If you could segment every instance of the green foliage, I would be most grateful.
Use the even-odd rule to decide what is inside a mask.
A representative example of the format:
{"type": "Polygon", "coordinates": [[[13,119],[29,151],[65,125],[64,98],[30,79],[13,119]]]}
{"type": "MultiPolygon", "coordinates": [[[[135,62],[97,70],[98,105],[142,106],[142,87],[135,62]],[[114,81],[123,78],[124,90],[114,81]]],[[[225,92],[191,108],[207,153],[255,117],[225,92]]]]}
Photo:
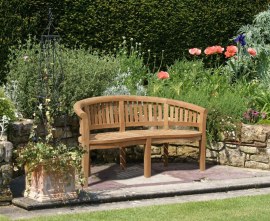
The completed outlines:
{"type": "Polygon", "coordinates": [[[261,120],[260,121],[259,119],[258,124],[266,125],[270,125],[270,120],[268,119],[263,119],[261,120]]]}
{"type": "Polygon", "coordinates": [[[28,35],[36,36],[40,36],[48,23],[47,18],[48,8],[51,7],[54,18],[54,25],[57,29],[63,38],[64,43],[70,47],[79,44],[86,48],[91,47],[102,50],[111,51],[120,44],[122,40],[122,36],[126,36],[128,39],[132,37],[138,41],[144,43],[143,50],[151,49],[151,53],[160,59],[162,50],[165,50],[165,57],[164,64],[172,64],[175,59],[187,54],[187,49],[193,47],[205,47],[214,44],[226,45],[229,38],[235,35],[239,27],[252,21],[254,15],[266,8],[270,0],[252,1],[247,0],[229,1],[230,0],[219,1],[213,0],[209,1],[187,0],[178,1],[176,0],[171,1],[143,0],[136,1],[132,0],[123,1],[113,0],[109,1],[97,0],[90,1],[86,0],[61,0],[57,1],[49,0],[26,0],[22,1],[14,0],[7,1],[1,0],[0,9],[1,19],[0,26],[1,30],[0,46],[0,55],[1,73],[0,78],[2,82],[9,67],[3,69],[7,59],[8,51],[8,47],[17,44],[18,40],[26,41],[28,35]]]}
{"type": "Polygon", "coordinates": [[[254,57],[249,54],[247,50],[249,48],[246,46],[242,46],[238,43],[238,51],[234,57],[228,59],[226,62],[227,65],[224,67],[226,68],[233,74],[232,77],[232,81],[234,82],[242,78],[244,78],[249,81],[253,79],[259,78],[257,69],[258,67],[258,57],[256,56],[254,57]]]}
{"type": "Polygon", "coordinates": [[[78,180],[80,184],[83,183],[81,171],[82,170],[81,165],[81,159],[84,152],[81,147],[68,147],[64,144],[61,143],[56,146],[43,142],[29,142],[27,145],[16,150],[14,152],[16,159],[16,164],[20,167],[26,166],[28,175],[40,166],[42,165],[46,171],[50,172],[54,172],[58,174],[64,176],[68,172],[69,172],[71,168],[75,168],[79,175],[79,179],[78,180]]]}
{"type": "Polygon", "coordinates": [[[4,0],[0,0],[0,20],[1,18],[0,27],[1,31],[0,36],[0,82],[4,82],[6,75],[9,71],[6,65],[7,59],[8,61],[9,48],[15,45],[17,45],[18,41],[25,41],[28,35],[36,36],[35,35],[40,36],[42,33],[48,22],[47,20],[48,14],[48,8],[52,7],[54,11],[60,12],[54,15],[56,23],[59,15],[60,17],[63,2],[61,1],[45,0],[47,1],[39,0],[23,0],[25,1],[14,0],[8,1],[4,0]]]}
{"type": "MultiPolygon", "coordinates": [[[[107,88],[116,84],[116,76],[120,73],[129,73],[129,76],[123,80],[123,84],[127,85],[130,92],[135,93],[138,83],[143,81],[146,77],[147,69],[144,65],[138,48],[129,46],[131,52],[125,48],[121,48],[114,54],[106,54],[91,50],[87,50],[80,47],[72,49],[67,48],[60,45],[58,49],[61,54],[64,78],[57,95],[60,101],[60,113],[73,114],[73,104],[77,101],[85,98],[102,95],[107,88]]],[[[10,71],[7,78],[9,84],[15,80],[18,82],[17,97],[18,108],[24,117],[32,118],[39,102],[38,97],[42,95],[39,84],[41,73],[45,69],[40,67],[40,47],[35,38],[29,38],[26,44],[21,44],[18,48],[12,47],[8,64],[10,71]]],[[[50,101],[51,103],[55,94],[50,94],[50,101]]],[[[47,83],[46,79],[41,82],[47,83]]],[[[52,112],[55,108],[51,107],[52,112]]]]}
{"type": "Polygon", "coordinates": [[[269,85],[270,81],[270,62],[269,58],[270,50],[270,29],[269,25],[270,17],[270,8],[269,6],[268,10],[262,12],[256,15],[254,19],[252,24],[249,24],[241,27],[238,32],[240,33],[244,33],[246,37],[248,47],[252,47],[256,49],[257,50],[256,63],[256,67],[257,77],[263,80],[263,82],[264,82],[269,85]]]}
{"type": "Polygon", "coordinates": [[[253,97],[255,105],[254,105],[256,109],[257,110],[261,113],[263,113],[267,116],[264,118],[269,118],[270,120],[270,91],[265,88],[260,88],[257,93],[253,95],[253,97]]]}
{"type": "Polygon", "coordinates": [[[145,95],[146,91],[144,85],[147,78],[147,75],[149,72],[147,65],[144,65],[143,56],[141,49],[141,43],[133,43],[133,38],[130,39],[130,43],[129,45],[123,36],[124,40],[123,42],[116,51],[114,56],[119,64],[119,69],[115,77],[108,87],[103,93],[103,95],[124,94],[128,94],[145,95]]]}
{"type": "Polygon", "coordinates": [[[16,116],[15,118],[15,108],[12,102],[5,96],[4,91],[1,87],[0,90],[0,119],[5,115],[7,117],[11,120],[15,120],[16,116]]]}
{"type": "Polygon", "coordinates": [[[38,44],[36,43],[36,39],[29,38],[25,45],[19,44],[18,48],[14,47],[11,48],[9,57],[8,66],[9,69],[8,82],[10,84],[14,81],[18,81],[18,87],[16,91],[17,97],[17,103],[18,107],[16,107],[22,114],[23,112],[24,117],[32,118],[33,111],[37,103],[37,84],[39,68],[39,58],[40,48],[38,44]]]}
{"type": "Polygon", "coordinates": [[[72,49],[68,49],[66,48],[63,53],[63,64],[65,77],[62,98],[63,105],[69,113],[73,112],[73,105],[75,102],[84,98],[101,95],[104,90],[108,87],[113,80],[116,74],[119,69],[119,64],[117,60],[112,56],[103,54],[101,55],[94,51],[86,50],[82,48],[72,49]]]}
{"type": "Polygon", "coordinates": [[[248,99],[239,92],[244,87],[241,83],[232,85],[230,74],[225,71],[227,70],[222,68],[212,69],[204,69],[202,61],[196,61],[192,62],[186,61],[176,61],[175,64],[168,68],[170,78],[162,80],[157,78],[156,76],[151,76],[148,91],[149,95],[164,97],[181,100],[202,106],[208,109],[207,127],[208,141],[215,140],[219,140],[221,132],[235,130],[234,124],[241,121],[243,113],[247,110],[248,99]]]}

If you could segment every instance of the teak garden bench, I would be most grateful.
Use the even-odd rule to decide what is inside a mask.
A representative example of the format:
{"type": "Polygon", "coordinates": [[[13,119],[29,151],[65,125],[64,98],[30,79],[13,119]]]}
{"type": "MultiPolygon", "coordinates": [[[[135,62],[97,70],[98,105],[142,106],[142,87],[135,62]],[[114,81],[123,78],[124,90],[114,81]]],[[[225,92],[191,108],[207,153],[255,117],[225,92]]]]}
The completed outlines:
{"type": "Polygon", "coordinates": [[[126,168],[125,151],[125,147],[140,144],[144,144],[144,177],[151,177],[151,143],[158,143],[164,144],[164,165],[168,165],[168,144],[176,141],[180,139],[199,141],[199,150],[200,154],[199,161],[200,170],[205,170],[206,138],[206,121],[207,113],[206,109],[199,106],[181,101],[156,97],[138,96],[118,95],[120,96],[106,96],[94,97],[75,102],[74,109],[75,113],[80,117],[80,133],[79,142],[86,152],[82,160],[82,164],[85,180],[85,187],[88,186],[88,178],[90,175],[90,150],[97,149],[120,148],[120,164],[122,168],[126,168]],[[114,131],[106,131],[110,129],[114,129],[114,131]]]}

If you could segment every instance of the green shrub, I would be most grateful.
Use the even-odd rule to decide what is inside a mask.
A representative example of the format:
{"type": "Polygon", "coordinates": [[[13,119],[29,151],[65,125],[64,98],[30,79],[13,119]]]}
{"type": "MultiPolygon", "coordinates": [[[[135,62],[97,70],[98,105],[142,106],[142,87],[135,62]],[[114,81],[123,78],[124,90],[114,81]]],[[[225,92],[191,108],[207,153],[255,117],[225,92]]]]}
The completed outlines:
{"type": "Polygon", "coordinates": [[[270,50],[270,29],[269,25],[270,17],[270,8],[269,6],[268,10],[262,12],[256,15],[254,19],[252,24],[245,25],[240,28],[238,32],[242,33],[246,36],[247,46],[255,48],[257,52],[256,59],[256,67],[257,77],[263,80],[263,82],[261,82],[267,85],[269,85],[270,81],[270,62],[269,58],[270,50]]]}
{"type": "MultiPolygon", "coordinates": [[[[135,82],[141,81],[147,73],[147,69],[143,65],[142,59],[134,53],[122,53],[125,51],[117,51],[115,55],[111,54],[108,55],[91,50],[87,50],[80,47],[72,49],[67,48],[60,45],[57,52],[60,57],[64,75],[64,81],[58,89],[56,96],[59,96],[61,113],[73,114],[73,104],[78,100],[90,97],[102,95],[107,88],[114,85],[116,77],[119,73],[131,72],[130,76],[124,79],[125,83],[131,91],[135,88],[135,82]]],[[[8,63],[10,71],[7,78],[9,83],[15,80],[18,82],[17,96],[18,110],[21,111],[24,117],[31,118],[39,102],[39,97],[43,95],[40,89],[41,71],[43,72],[44,66],[40,66],[40,45],[36,43],[36,39],[29,38],[26,44],[22,44],[17,48],[13,47],[10,54],[8,63]]],[[[60,65],[59,62],[54,62],[54,65],[60,65]]]]}
{"type": "Polygon", "coordinates": [[[141,43],[134,43],[132,38],[130,39],[130,43],[127,43],[124,36],[124,41],[116,51],[115,54],[116,59],[119,63],[119,69],[114,79],[110,84],[110,86],[102,93],[105,95],[127,94],[128,95],[132,94],[141,95],[146,95],[146,90],[145,86],[147,78],[147,74],[149,73],[149,69],[146,64],[144,66],[143,55],[141,49],[141,43]]]}
{"type": "Polygon", "coordinates": [[[6,97],[4,93],[4,89],[2,88],[0,88],[0,119],[5,115],[7,117],[11,120],[15,120],[16,116],[15,118],[15,109],[13,103],[6,97]]]}
{"type": "Polygon", "coordinates": [[[235,130],[234,124],[241,121],[243,113],[247,110],[248,98],[244,96],[240,93],[243,87],[242,83],[231,85],[231,79],[229,73],[227,73],[225,69],[221,68],[213,69],[204,69],[202,61],[188,62],[190,61],[176,61],[176,63],[168,68],[168,73],[170,74],[170,78],[162,80],[157,78],[155,75],[151,77],[148,90],[149,95],[171,98],[181,100],[202,106],[208,109],[207,129],[208,139],[209,141],[214,140],[219,140],[220,138],[221,132],[235,130]]]}

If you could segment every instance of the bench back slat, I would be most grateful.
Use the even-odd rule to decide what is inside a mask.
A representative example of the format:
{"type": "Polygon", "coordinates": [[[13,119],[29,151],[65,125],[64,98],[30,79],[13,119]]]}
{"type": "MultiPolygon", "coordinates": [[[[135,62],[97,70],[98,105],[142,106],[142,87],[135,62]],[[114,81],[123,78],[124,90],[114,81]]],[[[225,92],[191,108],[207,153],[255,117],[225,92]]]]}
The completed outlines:
{"type": "Polygon", "coordinates": [[[175,126],[194,127],[201,128],[202,114],[206,112],[205,109],[196,105],[180,101],[168,99],[142,96],[131,96],[122,95],[118,96],[111,96],[95,97],[86,99],[76,102],[74,109],[81,109],[86,113],[88,118],[89,130],[103,129],[108,128],[117,128],[121,131],[125,131],[126,127],[143,126],[141,127],[154,126],[162,127],[165,129],[175,126]]]}

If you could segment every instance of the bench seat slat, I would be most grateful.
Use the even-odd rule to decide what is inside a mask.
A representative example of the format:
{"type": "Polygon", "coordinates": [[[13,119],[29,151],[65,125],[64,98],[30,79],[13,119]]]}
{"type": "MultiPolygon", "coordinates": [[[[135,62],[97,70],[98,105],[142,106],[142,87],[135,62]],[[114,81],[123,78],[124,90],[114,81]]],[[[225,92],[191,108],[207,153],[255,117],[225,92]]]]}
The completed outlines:
{"type": "Polygon", "coordinates": [[[100,144],[112,143],[127,142],[131,140],[137,139],[140,140],[146,140],[147,138],[158,139],[176,139],[191,138],[198,137],[199,140],[202,134],[202,133],[198,131],[186,130],[131,130],[133,131],[117,132],[107,132],[94,134],[90,134],[90,140],[89,144],[91,145],[100,144]]]}

